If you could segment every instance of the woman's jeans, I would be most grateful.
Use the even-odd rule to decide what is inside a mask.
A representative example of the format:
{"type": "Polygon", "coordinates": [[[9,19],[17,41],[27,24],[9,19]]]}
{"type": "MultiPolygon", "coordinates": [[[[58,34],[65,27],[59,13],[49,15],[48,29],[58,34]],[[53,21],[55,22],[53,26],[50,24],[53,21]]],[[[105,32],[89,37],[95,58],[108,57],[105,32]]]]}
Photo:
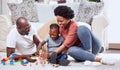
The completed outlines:
{"type": "Polygon", "coordinates": [[[79,26],[77,32],[78,37],[82,43],[82,46],[71,46],[68,51],[68,54],[72,57],[77,60],[87,60],[94,61],[96,56],[95,55],[100,51],[101,47],[102,47],[100,42],[93,34],[86,26],[79,26]],[[92,52],[87,52],[90,50],[92,50],[92,52]]]}

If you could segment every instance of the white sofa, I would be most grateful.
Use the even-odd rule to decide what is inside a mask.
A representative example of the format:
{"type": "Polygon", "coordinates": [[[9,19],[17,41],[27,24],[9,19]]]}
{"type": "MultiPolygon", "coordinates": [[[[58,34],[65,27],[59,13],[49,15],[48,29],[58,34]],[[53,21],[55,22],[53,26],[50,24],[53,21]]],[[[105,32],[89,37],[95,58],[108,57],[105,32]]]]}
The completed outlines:
{"type": "MultiPolygon", "coordinates": [[[[66,5],[70,7],[74,10],[75,16],[76,17],[78,12],[79,4],[80,3],[73,3],[59,4],[44,4],[36,3],[36,6],[39,19],[40,23],[44,23],[42,25],[46,24],[47,27],[47,24],[54,22],[49,20],[53,20],[55,18],[54,13],[54,8],[58,6],[59,5],[66,5]]],[[[99,13],[101,14],[94,16],[92,21],[91,26],[87,24],[82,22],[83,23],[79,22],[76,22],[81,24],[84,25],[85,25],[90,28],[95,35],[100,39],[102,43],[106,50],[107,48],[108,50],[108,40],[107,36],[108,38],[107,34],[107,30],[108,22],[103,13],[99,13]]],[[[46,28],[44,27],[45,28],[40,28],[42,29],[46,28]]]]}
{"type": "MultiPolygon", "coordinates": [[[[54,12],[54,8],[58,6],[58,4],[46,4],[35,3],[35,5],[37,9],[37,13],[39,18],[39,22],[30,22],[32,26],[37,30],[35,31],[38,31],[40,37],[41,37],[40,35],[45,33],[46,34],[48,33],[46,32],[44,31],[48,31],[48,26],[47,28],[48,24],[49,24],[55,21],[56,23],[56,20],[54,20],[55,18],[53,10],[54,12]],[[39,32],[41,31],[45,32],[43,33],[39,32]]],[[[108,23],[103,14],[99,15],[98,15],[94,17],[93,18],[92,24],[90,27],[88,24],[84,23],[82,24],[88,26],[92,31],[102,42],[104,47],[107,48],[108,48],[108,44],[107,33],[107,27],[108,23]]],[[[12,26],[11,22],[12,24],[11,19],[9,16],[4,15],[0,15],[0,51],[4,51],[6,47],[5,42],[6,44],[6,37],[8,33],[8,32],[11,28],[13,25],[12,26]],[[7,31],[4,31],[5,30],[7,31]]],[[[75,17],[79,6],[79,3],[66,3],[68,4],[63,4],[62,5],[66,5],[71,7],[74,11],[75,13],[75,17]]],[[[76,23],[80,23],[82,22],[78,22],[76,23]]],[[[60,5],[62,4],[59,4],[60,5]]]]}

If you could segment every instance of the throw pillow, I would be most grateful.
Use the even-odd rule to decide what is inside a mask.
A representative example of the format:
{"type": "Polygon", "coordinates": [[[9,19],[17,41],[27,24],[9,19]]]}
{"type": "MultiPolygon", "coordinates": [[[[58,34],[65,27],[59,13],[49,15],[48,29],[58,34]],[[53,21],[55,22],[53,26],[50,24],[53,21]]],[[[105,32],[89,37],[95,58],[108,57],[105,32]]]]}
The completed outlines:
{"type": "Polygon", "coordinates": [[[17,19],[20,17],[26,17],[29,21],[34,22],[38,22],[39,21],[38,18],[36,9],[34,4],[34,0],[23,0],[23,2],[19,4],[17,3],[8,3],[8,5],[11,11],[13,24],[15,24],[17,19]]]}
{"type": "Polygon", "coordinates": [[[91,2],[85,1],[85,2],[79,5],[79,7],[77,15],[75,18],[75,19],[78,23],[80,21],[81,22],[85,22],[91,25],[92,17],[98,14],[98,12],[99,14],[104,5],[104,2],[91,2]]]}

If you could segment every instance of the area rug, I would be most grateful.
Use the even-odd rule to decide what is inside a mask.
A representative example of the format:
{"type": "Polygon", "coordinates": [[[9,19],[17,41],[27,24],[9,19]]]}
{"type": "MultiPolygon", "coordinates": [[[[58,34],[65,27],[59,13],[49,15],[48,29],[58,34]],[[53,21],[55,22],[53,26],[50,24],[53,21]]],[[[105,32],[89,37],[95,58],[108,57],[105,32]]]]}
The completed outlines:
{"type": "MultiPolygon", "coordinates": [[[[96,65],[98,64],[93,64],[85,65],[85,63],[83,62],[78,62],[74,61],[74,59],[73,58],[69,56],[68,59],[72,62],[70,62],[69,66],[65,66],[53,67],[53,65],[51,64],[47,64],[41,65],[43,64],[29,63],[28,65],[24,66],[19,63],[15,63],[14,65],[10,65],[9,63],[5,65],[4,66],[1,62],[0,65],[0,70],[120,70],[120,54],[118,53],[112,53],[114,54],[110,53],[102,53],[97,56],[107,58],[111,58],[118,61],[113,65],[106,65],[100,64],[96,65]]],[[[6,53],[2,52],[0,52],[0,60],[6,56],[6,53]]]]}

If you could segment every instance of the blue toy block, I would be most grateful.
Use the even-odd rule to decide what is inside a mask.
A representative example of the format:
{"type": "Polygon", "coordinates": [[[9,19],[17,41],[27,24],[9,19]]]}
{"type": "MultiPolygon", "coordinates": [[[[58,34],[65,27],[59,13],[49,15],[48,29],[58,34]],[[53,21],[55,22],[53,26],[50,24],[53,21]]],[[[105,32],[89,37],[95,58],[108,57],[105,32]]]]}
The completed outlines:
{"type": "Polygon", "coordinates": [[[6,63],[4,62],[1,63],[4,65],[6,65],[6,63]]]}
{"type": "Polygon", "coordinates": [[[22,65],[30,63],[27,61],[21,61],[21,63],[22,65]]]}
{"type": "Polygon", "coordinates": [[[10,65],[14,65],[14,62],[12,61],[10,61],[10,65]]]}

